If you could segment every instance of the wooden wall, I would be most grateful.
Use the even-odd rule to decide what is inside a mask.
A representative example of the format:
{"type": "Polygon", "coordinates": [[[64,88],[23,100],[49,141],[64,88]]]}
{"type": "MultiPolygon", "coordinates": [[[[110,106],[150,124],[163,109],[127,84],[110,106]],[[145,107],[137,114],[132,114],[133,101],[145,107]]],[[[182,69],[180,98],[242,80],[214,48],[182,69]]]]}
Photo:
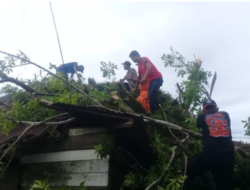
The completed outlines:
{"type": "Polygon", "coordinates": [[[51,185],[57,187],[69,186],[70,187],[76,187],[80,185],[80,183],[84,181],[89,190],[105,190],[108,188],[109,174],[109,159],[99,159],[93,148],[95,144],[99,143],[100,139],[98,133],[91,134],[89,131],[79,130],[75,131],[72,128],[69,134],[70,136],[62,138],[58,142],[54,139],[47,139],[43,138],[38,141],[28,148],[25,148],[25,153],[20,157],[21,169],[20,187],[23,190],[29,189],[30,185],[36,180],[41,180],[48,179],[51,185]]]}

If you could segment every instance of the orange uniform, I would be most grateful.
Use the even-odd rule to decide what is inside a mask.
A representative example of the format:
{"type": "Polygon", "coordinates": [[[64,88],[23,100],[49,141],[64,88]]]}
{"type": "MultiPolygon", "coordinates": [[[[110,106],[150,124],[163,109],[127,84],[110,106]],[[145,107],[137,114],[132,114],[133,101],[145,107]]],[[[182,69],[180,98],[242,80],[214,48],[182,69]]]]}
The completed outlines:
{"type": "Polygon", "coordinates": [[[150,112],[149,100],[148,97],[149,81],[146,81],[142,84],[140,84],[140,93],[137,99],[137,101],[141,103],[147,112],[150,112]]]}

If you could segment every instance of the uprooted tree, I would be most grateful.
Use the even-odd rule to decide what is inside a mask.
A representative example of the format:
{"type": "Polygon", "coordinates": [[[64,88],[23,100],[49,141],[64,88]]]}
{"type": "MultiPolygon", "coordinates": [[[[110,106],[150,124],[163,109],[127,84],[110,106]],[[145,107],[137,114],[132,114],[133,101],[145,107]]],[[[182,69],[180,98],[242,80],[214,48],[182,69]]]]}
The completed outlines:
{"type": "MultiPolygon", "coordinates": [[[[0,83],[9,83],[1,89],[1,94],[8,94],[11,99],[12,105],[10,106],[0,102],[5,108],[0,110],[0,131],[7,135],[12,128],[16,127],[18,123],[23,123],[27,124],[27,128],[23,132],[6,150],[0,159],[0,178],[6,169],[6,164],[2,162],[7,153],[14,150],[19,141],[25,133],[31,128],[45,123],[52,126],[60,123],[50,121],[65,115],[43,106],[44,102],[57,102],[76,105],[96,105],[103,108],[115,110],[118,112],[128,112],[132,114],[143,115],[151,142],[150,142],[157,159],[149,171],[139,166],[131,168],[129,173],[125,177],[122,189],[156,189],[160,190],[177,189],[183,189],[183,182],[186,177],[186,169],[188,158],[202,150],[201,135],[195,126],[195,118],[201,111],[199,106],[205,98],[211,97],[207,89],[209,85],[208,79],[212,76],[211,72],[205,71],[196,61],[186,62],[183,56],[179,53],[170,48],[170,54],[162,55],[162,60],[166,67],[173,67],[177,73],[177,76],[184,78],[181,83],[176,85],[179,96],[175,99],[168,93],[161,91],[159,93],[159,98],[163,104],[155,115],[149,115],[145,116],[146,111],[135,99],[135,95],[127,92],[122,84],[114,81],[108,82],[115,74],[116,65],[111,63],[107,64],[101,61],[101,71],[106,79],[104,83],[96,83],[94,79],[88,78],[88,84],[85,84],[82,76],[79,76],[77,81],[69,82],[63,75],[55,74],[51,71],[31,61],[24,53],[20,52],[16,55],[11,54],[0,51],[7,56],[0,63],[0,83]],[[11,71],[16,67],[22,66],[29,64],[40,68],[41,72],[35,75],[33,79],[29,80],[16,79],[8,76],[11,71]]],[[[235,189],[250,189],[250,162],[247,152],[237,146],[236,160],[234,180],[233,185],[235,189]]],[[[215,188],[210,174],[209,173],[197,179],[194,189],[206,189],[211,190],[215,188]]],[[[110,143],[106,143],[96,146],[97,153],[103,158],[113,150],[110,143]]],[[[73,117],[59,122],[73,122],[73,117]]],[[[51,69],[55,68],[51,63],[51,69]]],[[[36,182],[42,186],[45,184],[36,182]]]]}

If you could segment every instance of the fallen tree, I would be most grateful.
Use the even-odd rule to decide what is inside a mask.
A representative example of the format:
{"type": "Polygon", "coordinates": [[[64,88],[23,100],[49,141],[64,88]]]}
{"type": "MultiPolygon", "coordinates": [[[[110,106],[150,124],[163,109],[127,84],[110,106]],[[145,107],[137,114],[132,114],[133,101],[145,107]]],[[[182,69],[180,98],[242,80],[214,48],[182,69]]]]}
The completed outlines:
{"type": "MultiPolygon", "coordinates": [[[[36,126],[43,124],[52,126],[73,121],[74,117],[63,121],[52,121],[50,120],[61,115],[49,109],[49,105],[57,102],[76,105],[94,105],[105,109],[123,113],[127,112],[133,115],[139,115],[143,116],[151,140],[151,144],[157,156],[157,160],[148,173],[137,169],[131,168],[131,172],[126,176],[123,189],[137,189],[142,186],[147,190],[152,189],[182,189],[182,184],[185,177],[187,161],[188,157],[200,151],[202,147],[200,139],[201,135],[195,125],[195,116],[201,111],[199,107],[204,98],[211,97],[206,88],[211,73],[203,70],[196,62],[191,62],[185,63],[184,58],[177,52],[171,50],[171,54],[163,55],[162,59],[166,66],[175,67],[178,71],[178,76],[187,77],[181,84],[177,84],[179,94],[178,101],[169,94],[161,91],[159,97],[163,103],[162,107],[157,111],[156,115],[145,115],[146,112],[140,103],[136,101],[134,95],[127,91],[121,83],[109,82],[98,84],[92,81],[90,84],[85,84],[80,80],[75,82],[71,82],[41,66],[29,60],[22,52],[18,55],[14,55],[1,51],[0,52],[7,55],[6,59],[0,62],[1,71],[0,74],[1,79],[0,83],[10,82],[22,88],[17,89],[10,86],[6,87],[2,92],[11,96],[13,106],[2,110],[0,114],[2,127],[0,129],[4,133],[6,133],[18,124],[24,124],[28,125],[26,129],[6,151],[1,160],[8,153],[27,131],[36,126]],[[39,80],[37,77],[28,82],[15,79],[7,76],[9,69],[28,64],[32,64],[49,73],[50,77],[45,77],[41,75],[39,80]],[[21,64],[17,65],[19,59],[21,64]]],[[[240,147],[236,147],[237,155],[239,159],[246,159],[246,162],[239,161],[238,168],[249,162],[249,153],[240,147]]],[[[204,186],[213,190],[213,184],[208,177],[200,179],[195,188],[200,189],[204,186]]],[[[109,76],[116,72],[109,69],[102,72],[110,72],[109,76]]],[[[234,184],[235,188],[242,187],[238,184],[234,184]]]]}

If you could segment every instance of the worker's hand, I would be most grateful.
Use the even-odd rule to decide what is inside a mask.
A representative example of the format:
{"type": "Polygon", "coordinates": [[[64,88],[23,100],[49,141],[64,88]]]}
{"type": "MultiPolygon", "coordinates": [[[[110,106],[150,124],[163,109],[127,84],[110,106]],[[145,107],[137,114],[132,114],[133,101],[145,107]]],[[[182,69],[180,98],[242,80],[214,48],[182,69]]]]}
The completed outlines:
{"type": "Polygon", "coordinates": [[[145,82],[146,80],[145,76],[144,78],[143,76],[140,80],[140,82],[141,84],[145,82]]]}

